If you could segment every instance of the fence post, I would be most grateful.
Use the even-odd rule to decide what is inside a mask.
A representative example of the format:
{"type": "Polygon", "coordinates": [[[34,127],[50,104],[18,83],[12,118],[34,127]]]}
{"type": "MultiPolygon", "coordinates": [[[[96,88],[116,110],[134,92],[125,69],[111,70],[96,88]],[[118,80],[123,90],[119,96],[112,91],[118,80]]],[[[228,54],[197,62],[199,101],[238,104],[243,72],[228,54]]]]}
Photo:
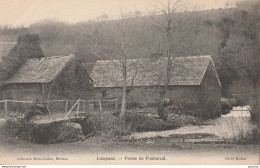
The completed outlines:
{"type": "Polygon", "coordinates": [[[68,107],[68,100],[66,100],[65,105],[65,113],[67,113],[68,107]]]}
{"type": "Polygon", "coordinates": [[[77,104],[80,100],[79,98],[77,101],[72,107],[69,111],[65,116],[63,119],[67,118],[68,116],[76,106],[77,104]]]}
{"type": "Polygon", "coordinates": [[[8,115],[8,109],[7,102],[9,101],[5,100],[4,103],[4,110],[5,114],[3,115],[5,115],[5,119],[7,119],[8,115]]]}
{"type": "Polygon", "coordinates": [[[83,110],[85,113],[85,105],[86,101],[84,99],[83,104],[83,110]]]}
{"type": "Polygon", "coordinates": [[[79,115],[78,116],[80,105],[80,101],[78,101],[77,108],[77,118],[79,115]]]}
{"type": "Polygon", "coordinates": [[[115,102],[116,110],[118,110],[118,98],[115,102]]]}
{"type": "Polygon", "coordinates": [[[102,109],[102,105],[101,100],[100,98],[99,103],[100,111],[104,111],[102,109]]]}

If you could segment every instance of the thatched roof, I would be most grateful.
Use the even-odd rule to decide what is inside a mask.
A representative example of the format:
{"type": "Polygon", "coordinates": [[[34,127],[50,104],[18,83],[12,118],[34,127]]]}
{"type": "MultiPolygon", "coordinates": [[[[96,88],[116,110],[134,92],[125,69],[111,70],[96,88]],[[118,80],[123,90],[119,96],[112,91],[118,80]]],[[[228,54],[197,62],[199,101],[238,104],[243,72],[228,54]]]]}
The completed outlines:
{"type": "Polygon", "coordinates": [[[0,42],[0,63],[2,61],[2,57],[7,55],[10,51],[16,44],[16,42],[0,42]]]}
{"type": "MultiPolygon", "coordinates": [[[[160,58],[156,60],[142,59],[132,59],[127,61],[127,67],[129,68],[127,76],[127,86],[146,86],[163,85],[165,80],[167,62],[167,58],[160,58]],[[132,80],[134,76],[134,80],[132,80]]],[[[169,85],[200,85],[209,64],[211,62],[214,68],[216,74],[216,78],[218,78],[211,56],[192,56],[190,57],[178,57],[172,60],[171,72],[171,76],[170,80],[169,85]]],[[[120,60],[100,60],[96,62],[90,75],[94,82],[94,87],[119,87],[123,86],[122,81],[123,78],[122,73],[119,68],[120,68],[120,60]],[[119,67],[115,66],[119,64],[119,67]]]]}
{"type": "Polygon", "coordinates": [[[74,54],[72,54],[68,56],[57,56],[41,58],[36,58],[28,59],[25,64],[22,65],[22,66],[15,75],[14,75],[6,81],[6,84],[19,83],[48,83],[55,79],[55,78],[73,58],[75,58],[74,54]]]}

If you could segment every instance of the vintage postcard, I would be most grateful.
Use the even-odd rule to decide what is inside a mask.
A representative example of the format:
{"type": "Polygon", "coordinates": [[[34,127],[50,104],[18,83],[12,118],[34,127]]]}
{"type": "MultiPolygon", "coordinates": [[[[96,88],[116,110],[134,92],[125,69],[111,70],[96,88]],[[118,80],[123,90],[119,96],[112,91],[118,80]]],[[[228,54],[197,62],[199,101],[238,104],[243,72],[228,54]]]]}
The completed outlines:
{"type": "Polygon", "coordinates": [[[96,165],[217,165],[259,165],[259,88],[260,0],[19,0],[0,0],[0,165],[96,165]]]}

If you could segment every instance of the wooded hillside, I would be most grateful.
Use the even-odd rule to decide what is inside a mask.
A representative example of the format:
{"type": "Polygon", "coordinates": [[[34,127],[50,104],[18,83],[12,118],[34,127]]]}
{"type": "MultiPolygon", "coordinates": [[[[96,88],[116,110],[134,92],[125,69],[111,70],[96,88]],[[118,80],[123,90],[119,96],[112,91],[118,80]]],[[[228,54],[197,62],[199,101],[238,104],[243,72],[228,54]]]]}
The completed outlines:
{"type": "MultiPolygon", "coordinates": [[[[92,40],[88,32],[101,35],[104,34],[109,34],[111,30],[116,29],[115,22],[120,22],[120,20],[109,21],[89,22],[85,22],[74,24],[75,25],[48,20],[44,21],[38,22],[32,25],[28,28],[22,28],[12,29],[7,27],[0,30],[0,37],[1,41],[15,41],[19,34],[29,32],[39,34],[42,40],[41,46],[46,56],[61,55],[65,55],[71,53],[75,53],[77,56],[85,61],[92,61],[96,59],[88,48],[92,45],[92,40]]],[[[192,12],[186,12],[177,14],[175,19],[179,21],[184,20],[188,20],[183,26],[176,29],[174,37],[175,39],[176,51],[176,55],[182,56],[189,55],[201,55],[205,54],[216,55],[219,46],[221,42],[221,38],[220,37],[221,33],[217,26],[218,22],[223,18],[231,16],[236,9],[220,9],[215,10],[192,12]]],[[[160,34],[156,30],[151,24],[151,19],[148,17],[134,17],[137,31],[141,29],[141,35],[137,33],[134,37],[138,44],[139,52],[132,56],[136,58],[145,57],[145,54],[149,54],[155,52],[160,52],[158,44],[160,34]]],[[[114,51],[110,51],[112,56],[114,51]]],[[[159,20],[161,16],[157,16],[159,20]]]]}

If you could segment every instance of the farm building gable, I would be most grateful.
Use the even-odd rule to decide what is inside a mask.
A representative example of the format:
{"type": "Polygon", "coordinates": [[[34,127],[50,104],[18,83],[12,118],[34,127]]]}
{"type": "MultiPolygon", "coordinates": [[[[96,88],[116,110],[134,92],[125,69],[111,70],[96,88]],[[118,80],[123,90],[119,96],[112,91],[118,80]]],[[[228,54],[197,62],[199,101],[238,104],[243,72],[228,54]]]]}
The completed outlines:
{"type": "Polygon", "coordinates": [[[34,58],[27,60],[27,62],[18,70],[19,71],[6,81],[6,84],[23,83],[48,83],[55,79],[55,78],[66,66],[69,62],[70,61],[76,57],[72,54],[68,56],[57,56],[41,58],[34,58]]]}
{"type": "MultiPolygon", "coordinates": [[[[211,56],[191,56],[189,57],[177,57],[172,60],[171,72],[171,76],[170,80],[169,85],[200,85],[202,81],[209,64],[213,64],[213,70],[217,79],[219,86],[221,86],[218,77],[214,64],[212,60],[211,56]]],[[[165,67],[167,66],[167,58],[160,58],[156,60],[144,59],[131,59],[127,61],[128,72],[127,83],[128,86],[150,86],[163,85],[166,73],[165,67]]],[[[94,82],[94,87],[121,87],[123,82],[122,79],[123,79],[122,74],[120,70],[120,60],[100,60],[95,63],[90,75],[94,82]]]]}

